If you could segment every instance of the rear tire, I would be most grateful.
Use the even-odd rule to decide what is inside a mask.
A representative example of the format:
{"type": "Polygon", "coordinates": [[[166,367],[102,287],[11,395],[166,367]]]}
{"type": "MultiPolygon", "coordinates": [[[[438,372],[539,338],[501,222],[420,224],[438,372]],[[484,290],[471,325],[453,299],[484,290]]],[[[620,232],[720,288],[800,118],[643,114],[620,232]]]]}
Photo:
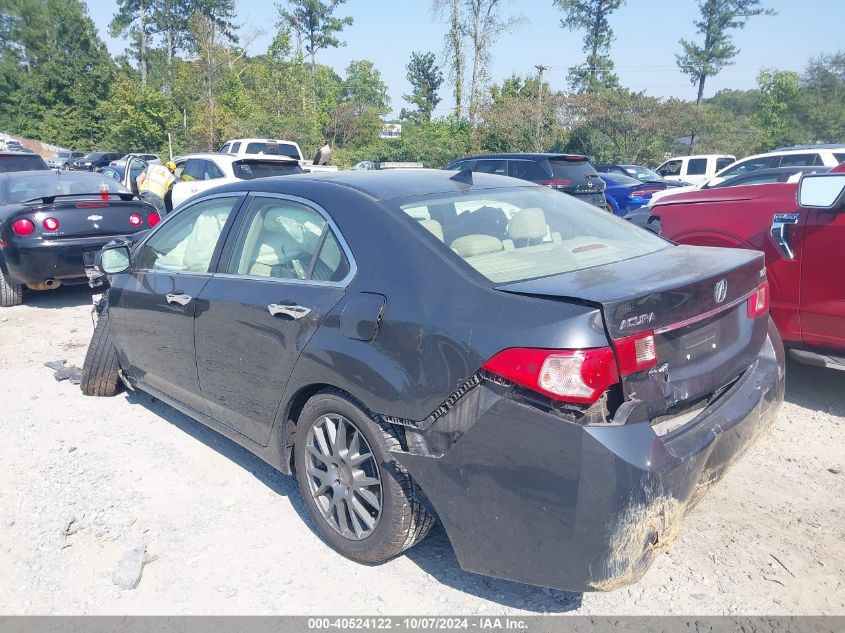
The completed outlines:
{"type": "Polygon", "coordinates": [[[111,336],[107,310],[103,310],[98,319],[84,362],[81,375],[80,387],[84,395],[104,397],[112,397],[121,391],[122,383],[119,374],[119,367],[116,350],[111,336]]]}
{"type": "Polygon", "coordinates": [[[21,284],[9,283],[0,270],[0,307],[10,307],[20,305],[22,304],[23,289],[21,284]]]}
{"type": "Polygon", "coordinates": [[[392,457],[388,451],[402,447],[393,427],[379,423],[368,411],[339,392],[330,391],[317,394],[308,401],[300,414],[295,433],[294,452],[296,475],[305,504],[319,533],[328,544],[347,558],[363,563],[380,563],[398,555],[424,538],[433,526],[434,520],[419,500],[419,490],[409,475],[392,457]],[[343,429],[343,441],[338,444],[332,441],[332,428],[338,438],[338,429],[343,429]],[[320,449],[320,436],[329,446],[328,452],[320,449]]]}

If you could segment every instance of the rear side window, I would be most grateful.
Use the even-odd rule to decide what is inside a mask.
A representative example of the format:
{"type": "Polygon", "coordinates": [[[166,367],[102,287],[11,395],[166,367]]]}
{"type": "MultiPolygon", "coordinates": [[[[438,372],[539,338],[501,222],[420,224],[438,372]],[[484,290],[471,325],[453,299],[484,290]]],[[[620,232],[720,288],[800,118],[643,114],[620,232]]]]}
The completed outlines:
{"type": "Polygon", "coordinates": [[[687,171],[687,175],[705,175],[707,172],[707,158],[696,158],[688,160],[687,171]]]}
{"type": "Polygon", "coordinates": [[[835,153],[834,156],[835,160],[839,163],[841,163],[845,162],[845,153],[835,153]]]}
{"type": "Polygon", "coordinates": [[[205,180],[212,179],[223,178],[224,174],[220,168],[211,160],[206,160],[205,180]]]}
{"type": "Polygon", "coordinates": [[[482,173],[486,173],[500,175],[507,175],[508,171],[507,161],[498,159],[479,159],[476,164],[474,171],[482,173]]]}
{"type": "Polygon", "coordinates": [[[821,163],[819,154],[816,153],[804,154],[782,155],[779,166],[785,167],[790,166],[811,166],[820,165],[821,163]]]}
{"type": "Polygon", "coordinates": [[[773,156],[766,156],[764,157],[753,158],[735,163],[724,172],[719,174],[719,176],[727,179],[750,172],[777,166],[779,157],[773,156]]]}
{"type": "Polygon", "coordinates": [[[474,161],[468,160],[461,160],[463,161],[458,161],[451,164],[444,169],[449,170],[461,171],[468,168],[472,165],[474,161]]]}
{"type": "Polygon", "coordinates": [[[305,173],[298,163],[291,163],[251,160],[236,161],[233,165],[233,170],[235,177],[244,180],[249,180],[258,178],[305,173]]]}
{"type": "Polygon", "coordinates": [[[44,160],[40,157],[36,155],[0,155],[0,173],[16,172],[20,171],[39,170],[46,170],[48,168],[44,160]]]}
{"type": "Polygon", "coordinates": [[[238,153],[238,150],[239,152],[241,146],[241,142],[235,142],[232,146],[231,152],[234,153],[238,153]]]}
{"type": "Polygon", "coordinates": [[[587,175],[597,173],[589,161],[581,160],[564,160],[550,159],[548,162],[552,173],[552,177],[556,179],[568,179],[574,181],[572,182],[585,180],[587,175]]]}
{"type": "Polygon", "coordinates": [[[253,202],[238,236],[227,271],[232,274],[292,280],[342,281],[350,271],[349,263],[336,237],[323,217],[314,210],[302,204],[287,200],[259,197],[253,202]]]}
{"type": "Polygon", "coordinates": [[[400,211],[417,223],[420,233],[443,249],[444,254],[452,253],[495,285],[581,270],[648,254],[669,247],[663,240],[603,210],[545,187],[518,187],[454,194],[423,196],[394,201],[400,211]]]}
{"type": "Polygon", "coordinates": [[[548,176],[536,162],[524,160],[511,160],[509,163],[509,175],[513,177],[535,182],[542,182],[548,180],[548,176]]]}
{"type": "Polygon", "coordinates": [[[205,180],[205,165],[206,161],[202,159],[188,159],[179,178],[183,181],[205,180]]]}
{"type": "Polygon", "coordinates": [[[735,161],[733,158],[725,157],[717,158],[716,165],[716,172],[720,171],[735,161]]]}
{"type": "Polygon", "coordinates": [[[223,153],[224,154],[229,153],[231,147],[231,143],[226,143],[220,148],[219,153],[223,153]]]}

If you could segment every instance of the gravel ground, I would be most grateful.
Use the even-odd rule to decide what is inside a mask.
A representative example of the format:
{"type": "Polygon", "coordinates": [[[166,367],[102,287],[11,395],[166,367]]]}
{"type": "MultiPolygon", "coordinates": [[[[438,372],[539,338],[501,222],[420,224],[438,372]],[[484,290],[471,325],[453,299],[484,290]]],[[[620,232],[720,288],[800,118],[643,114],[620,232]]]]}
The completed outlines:
{"type": "Polygon", "coordinates": [[[87,398],[70,382],[57,382],[44,363],[62,358],[81,367],[92,328],[87,287],[28,295],[26,305],[0,311],[0,614],[505,614],[532,613],[647,614],[845,614],[845,383],[843,374],[790,363],[788,371],[787,401],[776,424],[686,518],[679,538],[636,586],[602,594],[569,594],[492,579],[462,572],[441,529],[405,555],[379,566],[361,566],[339,556],[321,542],[310,527],[294,480],[279,474],[235,444],[144,394],[125,394],[109,399],[87,398]],[[146,561],[138,587],[125,590],[133,583],[132,557],[146,561]]]}

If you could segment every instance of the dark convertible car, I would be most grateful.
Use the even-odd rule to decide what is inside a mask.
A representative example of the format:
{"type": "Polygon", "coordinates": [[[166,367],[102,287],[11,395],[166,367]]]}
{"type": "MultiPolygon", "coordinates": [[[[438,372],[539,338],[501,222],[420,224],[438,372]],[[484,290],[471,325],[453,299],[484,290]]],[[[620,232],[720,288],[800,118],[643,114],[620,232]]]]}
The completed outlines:
{"type": "Polygon", "coordinates": [[[116,236],[132,234],[155,225],[160,219],[154,206],[140,200],[117,182],[104,176],[80,172],[56,172],[45,170],[0,173],[0,307],[19,305],[23,299],[23,287],[33,290],[52,290],[64,283],[86,283],[86,266],[94,265],[94,257],[101,247],[116,236]]]}
{"type": "Polygon", "coordinates": [[[192,199],[136,243],[114,241],[97,255],[97,266],[110,284],[84,364],[81,389],[88,395],[113,396],[123,384],[149,393],[243,445],[281,471],[294,472],[317,530],[328,543],[351,559],[374,564],[396,555],[423,538],[436,519],[443,524],[462,567],[477,573],[566,590],[608,590],[636,580],[677,533],[684,511],[709,488],[777,415],[784,391],[783,347],[768,315],[768,287],[761,253],[676,246],[575,198],[520,180],[466,171],[402,170],[300,175],[232,183],[192,199]]]}

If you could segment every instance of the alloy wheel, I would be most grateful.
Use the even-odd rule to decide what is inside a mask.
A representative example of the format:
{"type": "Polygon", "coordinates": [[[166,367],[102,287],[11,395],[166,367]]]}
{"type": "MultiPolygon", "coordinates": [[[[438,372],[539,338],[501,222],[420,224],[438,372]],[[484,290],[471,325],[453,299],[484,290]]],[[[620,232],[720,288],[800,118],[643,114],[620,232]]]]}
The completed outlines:
{"type": "Polygon", "coordinates": [[[338,414],[322,416],[310,427],[306,440],[306,469],[308,485],[313,499],[328,524],[340,535],[351,540],[364,540],[375,530],[381,514],[382,502],[382,490],[381,479],[376,459],[368,442],[358,428],[348,419],[338,414]]]}

